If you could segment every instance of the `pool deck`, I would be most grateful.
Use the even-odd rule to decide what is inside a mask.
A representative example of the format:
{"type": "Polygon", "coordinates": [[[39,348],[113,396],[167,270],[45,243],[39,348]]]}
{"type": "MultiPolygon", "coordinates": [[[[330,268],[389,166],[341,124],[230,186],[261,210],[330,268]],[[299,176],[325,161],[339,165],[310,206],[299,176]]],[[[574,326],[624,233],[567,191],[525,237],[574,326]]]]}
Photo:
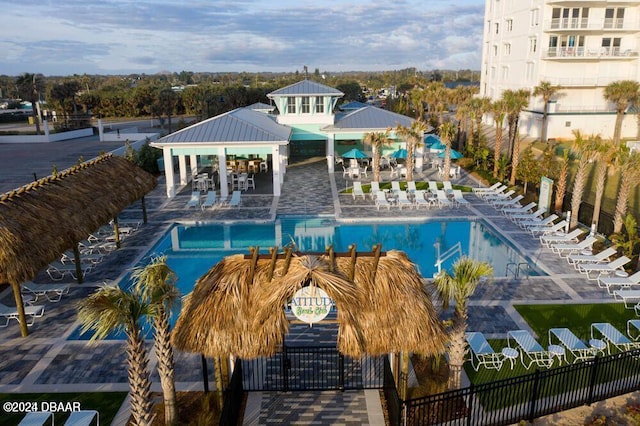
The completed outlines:
{"type": "MultiPolygon", "coordinates": [[[[103,341],[92,344],[66,339],[77,327],[75,304],[105,280],[117,280],[176,222],[257,220],[270,221],[279,215],[329,216],[341,221],[369,219],[400,220],[418,220],[442,217],[483,218],[549,275],[515,278],[496,278],[491,285],[480,287],[469,303],[469,329],[484,332],[488,338],[504,337],[509,329],[529,328],[515,310],[513,304],[532,303],[601,303],[613,301],[606,291],[574,270],[567,262],[540,245],[539,241],[520,229],[490,206],[473,195],[465,196],[471,203],[470,208],[416,210],[376,209],[371,198],[354,200],[350,194],[338,194],[351,183],[342,177],[342,172],[328,174],[324,160],[291,167],[287,172],[281,197],[250,191],[243,195],[241,207],[206,210],[185,209],[191,188],[185,188],[174,199],[167,199],[162,177],[157,188],[146,197],[149,222],[123,242],[122,248],[110,254],[86,278],[87,282],[81,285],[73,284],[70,294],[57,303],[44,302],[46,309],[44,317],[36,319],[28,338],[21,338],[16,321],[0,329],[0,392],[12,393],[43,392],[128,391],[127,374],[123,341],[103,341]]],[[[282,423],[293,424],[384,424],[377,391],[319,392],[287,394],[262,392],[251,394],[245,415],[245,425],[282,423]]],[[[176,377],[178,390],[202,390],[200,356],[180,353],[176,357],[176,377]]],[[[288,341],[334,344],[336,339],[333,333],[310,335],[314,329],[295,329],[288,337],[288,341]]],[[[141,206],[137,202],[125,210],[120,217],[140,220],[141,206]]],[[[156,360],[150,350],[153,390],[160,391],[159,380],[155,370],[156,360]]],[[[424,169],[413,180],[438,179],[433,169],[424,169]]],[[[8,305],[14,305],[11,289],[6,288],[0,295],[0,301],[8,305]]],[[[479,183],[465,173],[453,182],[475,186],[479,183]]],[[[129,405],[125,404],[114,424],[120,424],[127,418],[129,405]]],[[[34,282],[49,282],[46,274],[40,273],[34,282]]],[[[213,386],[213,371],[209,375],[213,386]]]]}

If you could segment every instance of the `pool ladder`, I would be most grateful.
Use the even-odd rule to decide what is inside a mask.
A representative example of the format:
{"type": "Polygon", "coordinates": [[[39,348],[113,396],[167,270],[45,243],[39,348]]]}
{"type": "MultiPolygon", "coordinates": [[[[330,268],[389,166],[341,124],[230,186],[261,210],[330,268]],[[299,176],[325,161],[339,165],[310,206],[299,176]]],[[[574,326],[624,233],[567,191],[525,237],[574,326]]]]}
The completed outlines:
{"type": "Polygon", "coordinates": [[[520,277],[522,271],[524,271],[526,278],[530,277],[529,276],[529,272],[530,268],[528,262],[522,262],[518,263],[514,262],[509,262],[506,267],[506,276],[508,277],[512,275],[516,279],[520,277]]]}

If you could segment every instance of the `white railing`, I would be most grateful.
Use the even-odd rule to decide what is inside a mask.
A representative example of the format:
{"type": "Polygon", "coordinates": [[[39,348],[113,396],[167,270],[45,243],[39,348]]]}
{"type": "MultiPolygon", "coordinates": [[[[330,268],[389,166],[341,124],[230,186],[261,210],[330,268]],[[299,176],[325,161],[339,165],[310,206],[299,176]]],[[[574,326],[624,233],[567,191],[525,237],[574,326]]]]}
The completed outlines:
{"type": "Polygon", "coordinates": [[[632,79],[635,77],[629,76],[608,76],[586,77],[561,77],[542,76],[541,81],[549,81],[553,86],[572,87],[577,87],[581,86],[586,87],[603,87],[615,81],[632,79]]]}
{"type": "Polygon", "coordinates": [[[596,59],[610,59],[634,57],[638,57],[639,53],[637,49],[622,49],[618,47],[599,47],[594,48],[576,47],[555,47],[547,49],[544,53],[544,58],[565,58],[570,59],[574,58],[579,59],[583,58],[596,59]]]}
{"type": "Polygon", "coordinates": [[[629,19],[619,18],[607,18],[599,20],[584,18],[555,18],[545,21],[544,29],[548,31],[559,30],[620,30],[624,31],[637,30],[639,29],[638,21],[629,19]]]}
{"type": "Polygon", "coordinates": [[[605,105],[584,105],[580,104],[572,105],[557,103],[556,106],[555,112],[599,112],[603,113],[614,112],[616,111],[610,108],[605,105]]]}

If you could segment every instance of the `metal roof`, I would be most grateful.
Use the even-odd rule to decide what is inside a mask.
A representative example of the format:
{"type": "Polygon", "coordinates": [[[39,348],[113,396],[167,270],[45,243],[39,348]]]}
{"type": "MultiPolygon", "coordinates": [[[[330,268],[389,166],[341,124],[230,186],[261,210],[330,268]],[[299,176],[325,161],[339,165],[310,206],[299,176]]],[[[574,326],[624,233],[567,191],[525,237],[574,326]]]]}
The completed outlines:
{"type": "Polygon", "coordinates": [[[275,105],[271,105],[261,102],[257,102],[253,104],[246,107],[247,108],[252,110],[271,111],[275,109],[275,105]]]}
{"type": "Polygon", "coordinates": [[[272,92],[267,95],[269,98],[277,96],[298,95],[320,95],[343,96],[345,94],[336,89],[322,84],[305,79],[299,82],[290,85],[272,92]]]}
{"type": "Polygon", "coordinates": [[[368,104],[356,101],[351,101],[351,102],[340,105],[339,108],[340,109],[344,111],[351,111],[357,109],[363,108],[367,106],[368,106],[368,104]]]}
{"type": "Polygon", "coordinates": [[[242,142],[277,142],[288,141],[292,130],[290,127],[278,124],[274,119],[265,113],[246,108],[239,108],[206,120],[166,136],[151,144],[157,146],[180,143],[202,143],[223,142],[227,143],[242,142]]]}
{"type": "Polygon", "coordinates": [[[324,127],[320,130],[330,131],[351,130],[364,130],[369,131],[373,129],[377,130],[379,129],[383,130],[389,128],[393,128],[399,125],[410,127],[414,121],[412,118],[376,107],[372,106],[366,106],[366,107],[358,109],[337,120],[334,125],[324,127]]]}

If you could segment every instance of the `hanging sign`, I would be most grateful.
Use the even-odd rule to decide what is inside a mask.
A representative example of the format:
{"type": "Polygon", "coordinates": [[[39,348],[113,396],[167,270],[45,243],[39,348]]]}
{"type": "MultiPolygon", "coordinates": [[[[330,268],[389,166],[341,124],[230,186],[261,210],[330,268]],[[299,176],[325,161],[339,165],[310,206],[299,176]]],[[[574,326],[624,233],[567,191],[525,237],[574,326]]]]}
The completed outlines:
{"type": "Polygon", "coordinates": [[[290,304],[292,313],[300,320],[306,323],[311,324],[321,321],[328,315],[333,305],[333,300],[329,297],[325,291],[315,286],[306,286],[297,291],[293,297],[290,304]]]}

